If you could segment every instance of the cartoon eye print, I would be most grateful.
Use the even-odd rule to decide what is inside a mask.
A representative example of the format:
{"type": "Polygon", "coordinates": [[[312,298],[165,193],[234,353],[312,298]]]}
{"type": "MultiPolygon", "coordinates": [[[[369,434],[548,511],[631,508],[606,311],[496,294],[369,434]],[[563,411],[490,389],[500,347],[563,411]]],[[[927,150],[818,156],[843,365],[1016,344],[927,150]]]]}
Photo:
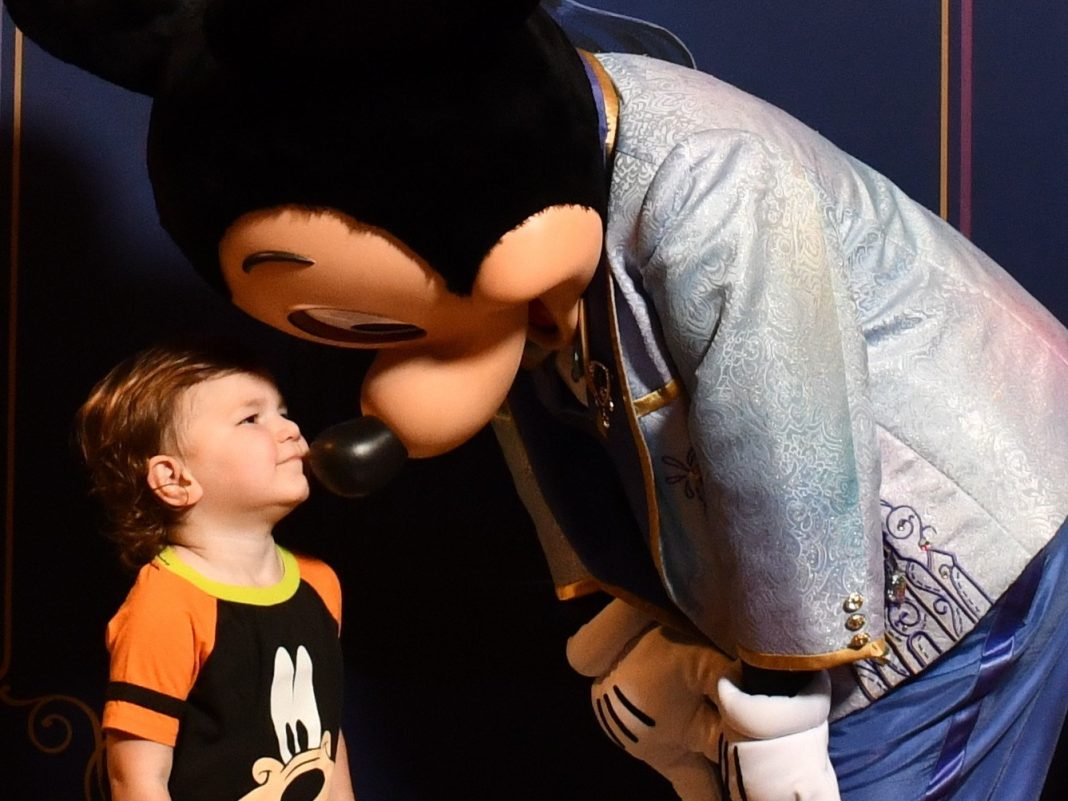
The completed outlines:
{"type": "Polygon", "coordinates": [[[313,663],[305,646],[299,646],[293,659],[287,649],[279,647],[275,654],[270,703],[271,718],[278,745],[278,756],[264,756],[256,760],[252,767],[252,776],[258,786],[238,801],[325,801],[329,791],[333,765],[331,733],[322,729],[313,686],[313,663]]]}
{"type": "Polygon", "coordinates": [[[285,648],[278,648],[275,657],[274,677],[271,692],[271,714],[279,746],[279,752],[283,763],[289,763],[294,756],[319,747],[322,737],[322,728],[313,688],[313,667],[311,659],[303,645],[297,649],[295,662],[285,648]]]}

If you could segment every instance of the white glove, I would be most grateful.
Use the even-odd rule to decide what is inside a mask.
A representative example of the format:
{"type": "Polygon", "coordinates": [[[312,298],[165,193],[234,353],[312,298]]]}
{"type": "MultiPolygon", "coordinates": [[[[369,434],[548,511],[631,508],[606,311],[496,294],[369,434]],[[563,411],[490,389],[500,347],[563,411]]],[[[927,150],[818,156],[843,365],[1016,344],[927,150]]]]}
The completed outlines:
{"type": "Polygon", "coordinates": [[[730,799],[747,799],[751,801],[840,801],[837,780],[828,756],[828,717],[830,706],[830,680],[826,672],[820,671],[803,691],[792,697],[745,694],[726,676],[720,678],[717,693],[722,724],[719,762],[725,791],[730,799]]]}
{"type": "Polygon", "coordinates": [[[655,623],[650,617],[617,599],[569,639],[567,653],[569,662],[577,672],[595,678],[591,694],[597,718],[608,736],[630,754],[643,761],[667,778],[682,801],[717,801],[721,799],[719,770],[716,766],[721,731],[718,713],[713,703],[720,677],[737,674],[736,663],[714,648],[687,639],[655,623]]]}

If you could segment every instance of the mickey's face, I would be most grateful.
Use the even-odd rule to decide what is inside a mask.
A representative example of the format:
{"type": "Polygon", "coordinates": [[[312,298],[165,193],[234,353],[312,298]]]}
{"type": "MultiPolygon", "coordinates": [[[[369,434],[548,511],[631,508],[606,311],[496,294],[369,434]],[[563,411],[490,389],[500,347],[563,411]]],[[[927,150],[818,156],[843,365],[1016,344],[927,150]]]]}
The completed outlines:
{"type": "Polygon", "coordinates": [[[527,338],[553,350],[569,342],[576,328],[578,300],[591,278],[602,253],[602,221],[597,213],[581,206],[556,206],[539,212],[505,235],[483,260],[470,296],[449,293],[442,277],[386,232],[363,225],[339,212],[285,207],[245,215],[233,224],[219,245],[222,270],[234,303],[252,316],[284,332],[325,344],[381,350],[365,380],[361,401],[363,412],[382,418],[415,457],[437,455],[459,445],[486,424],[503,401],[518,368],[527,338]]]}

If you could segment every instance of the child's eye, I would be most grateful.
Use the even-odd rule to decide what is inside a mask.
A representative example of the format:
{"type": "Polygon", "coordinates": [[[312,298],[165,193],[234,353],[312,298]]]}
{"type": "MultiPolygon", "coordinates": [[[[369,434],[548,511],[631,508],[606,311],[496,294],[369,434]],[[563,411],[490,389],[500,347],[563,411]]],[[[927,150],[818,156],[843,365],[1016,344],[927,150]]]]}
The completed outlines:
{"type": "Polygon", "coordinates": [[[253,414],[241,420],[240,422],[242,425],[249,424],[254,424],[258,422],[259,414],[253,414]]]}

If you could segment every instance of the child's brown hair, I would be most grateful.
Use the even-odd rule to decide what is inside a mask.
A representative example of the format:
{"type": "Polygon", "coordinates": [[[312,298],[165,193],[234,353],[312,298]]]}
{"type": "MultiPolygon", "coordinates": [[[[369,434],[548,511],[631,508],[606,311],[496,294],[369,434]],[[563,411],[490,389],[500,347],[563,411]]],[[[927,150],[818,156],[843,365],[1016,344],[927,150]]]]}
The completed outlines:
{"type": "Polygon", "coordinates": [[[156,346],[129,357],[112,369],[94,388],[76,415],[76,440],[90,474],[93,493],[101,500],[111,524],[109,534],[117,545],[122,563],[133,570],[153,559],[168,544],[170,533],[184,513],[161,502],[147,482],[149,460],[157,454],[176,450],[181,399],[186,390],[205,381],[236,373],[250,373],[274,382],[264,365],[249,352],[232,343],[215,342],[156,346]]]}

